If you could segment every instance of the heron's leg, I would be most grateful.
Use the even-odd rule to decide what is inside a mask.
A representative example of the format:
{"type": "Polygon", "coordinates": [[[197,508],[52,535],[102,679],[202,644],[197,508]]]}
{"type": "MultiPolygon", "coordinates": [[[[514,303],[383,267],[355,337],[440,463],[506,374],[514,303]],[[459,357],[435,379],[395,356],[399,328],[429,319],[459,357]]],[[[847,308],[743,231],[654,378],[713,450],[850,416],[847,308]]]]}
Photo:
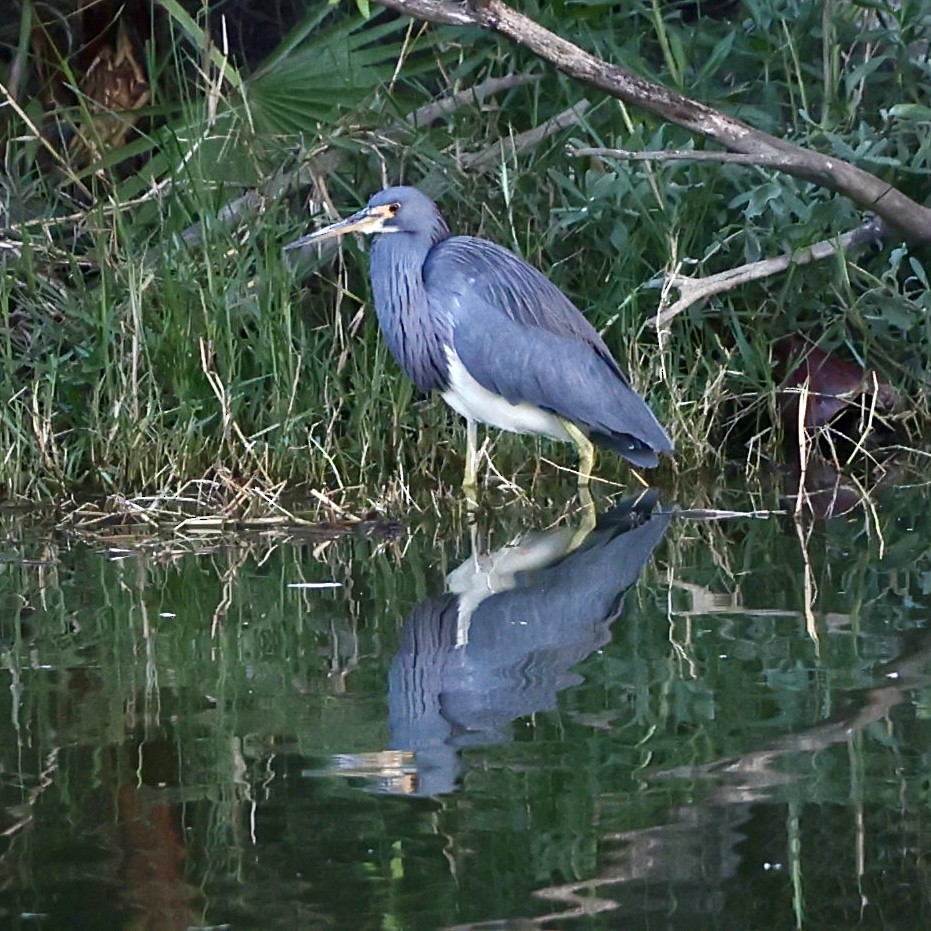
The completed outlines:
{"type": "Polygon", "coordinates": [[[595,528],[597,523],[597,510],[588,485],[580,485],[578,491],[580,504],[581,518],[579,525],[573,536],[567,551],[571,552],[578,548],[595,528]]]}
{"type": "Polygon", "coordinates": [[[561,423],[578,450],[579,458],[578,483],[580,488],[590,484],[594,463],[594,446],[587,436],[574,424],[564,418],[561,423]]]}
{"type": "Polygon", "coordinates": [[[478,457],[477,448],[477,422],[471,418],[467,418],[467,445],[464,477],[462,487],[467,491],[475,491],[477,487],[477,461],[478,457]]]}

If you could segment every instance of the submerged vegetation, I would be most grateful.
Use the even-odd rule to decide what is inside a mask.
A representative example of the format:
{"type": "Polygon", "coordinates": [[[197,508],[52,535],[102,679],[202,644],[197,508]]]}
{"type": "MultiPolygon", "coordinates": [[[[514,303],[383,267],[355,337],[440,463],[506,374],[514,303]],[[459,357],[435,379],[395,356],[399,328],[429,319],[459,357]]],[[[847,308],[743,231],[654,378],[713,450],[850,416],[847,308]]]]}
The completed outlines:
{"type": "MultiPolygon", "coordinates": [[[[658,330],[651,324],[663,297],[664,272],[700,277],[845,234],[866,218],[850,201],[783,173],[743,164],[702,161],[628,161],[573,154],[573,146],[632,150],[693,149],[693,137],[562,76],[519,47],[483,30],[423,25],[373,7],[368,20],[351,4],[279,4],[282,21],[255,23],[256,4],[128,3],[94,23],[72,4],[51,19],[30,0],[23,0],[0,21],[3,234],[0,293],[0,486],[5,496],[38,499],[98,491],[123,494],[171,490],[213,476],[265,490],[324,488],[335,498],[367,502],[424,474],[456,481],[465,429],[438,403],[420,404],[377,338],[363,258],[329,254],[317,270],[292,265],[281,247],[309,224],[307,204],[330,215],[354,210],[384,183],[416,183],[435,196],[454,230],[475,233],[509,246],[546,271],[594,322],[678,444],[677,472],[733,461],[750,470],[781,455],[782,431],[772,346],[798,332],[826,351],[875,371],[896,391],[899,437],[915,445],[929,415],[927,389],[931,335],[927,245],[897,241],[798,267],[697,303],[658,330]]],[[[926,204],[931,174],[931,0],[874,3],[753,0],[718,8],[644,0],[627,6],[594,2],[519,5],[525,12],[582,47],[776,135],[860,165],[926,204]]],[[[527,470],[535,439],[495,437],[495,467],[504,477],[527,470]]],[[[571,467],[571,452],[542,443],[543,456],[571,467]]],[[[619,478],[624,467],[603,456],[598,471],[619,478]]]]}

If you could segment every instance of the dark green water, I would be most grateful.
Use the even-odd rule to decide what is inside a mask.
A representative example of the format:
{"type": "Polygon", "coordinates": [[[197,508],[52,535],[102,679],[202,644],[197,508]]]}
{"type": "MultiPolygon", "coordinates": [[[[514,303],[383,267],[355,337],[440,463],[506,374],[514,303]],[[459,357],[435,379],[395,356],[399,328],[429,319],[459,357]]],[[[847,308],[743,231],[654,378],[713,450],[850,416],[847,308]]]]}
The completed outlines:
{"type": "MultiPolygon", "coordinates": [[[[931,926],[931,522],[927,490],[894,489],[868,507],[827,523],[739,517],[711,522],[655,516],[638,524],[616,514],[588,537],[548,508],[505,503],[481,517],[474,541],[485,555],[476,576],[469,528],[461,514],[415,522],[391,538],[361,536],[283,544],[253,538],[201,555],[182,545],[110,551],[6,517],[0,559],[0,776],[0,926],[14,928],[438,928],[450,926],[619,928],[923,928],[931,926]]],[[[732,494],[726,505],[749,507],[750,499],[732,494]]]]}

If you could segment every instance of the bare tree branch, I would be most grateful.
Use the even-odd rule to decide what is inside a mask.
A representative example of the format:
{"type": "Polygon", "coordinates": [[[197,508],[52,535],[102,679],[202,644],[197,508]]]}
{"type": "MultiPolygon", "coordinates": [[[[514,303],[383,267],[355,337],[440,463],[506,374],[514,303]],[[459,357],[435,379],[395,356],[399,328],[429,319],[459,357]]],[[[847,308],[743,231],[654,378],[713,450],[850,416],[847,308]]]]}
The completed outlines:
{"type": "Polygon", "coordinates": [[[538,75],[507,74],[501,77],[488,79],[480,84],[441,98],[421,107],[405,118],[405,122],[417,127],[426,126],[438,119],[447,116],[459,108],[474,103],[480,103],[485,97],[540,80],[538,75]]]}
{"type": "Polygon", "coordinates": [[[782,170],[785,163],[783,156],[764,154],[755,155],[730,152],[708,151],[659,150],[637,151],[607,148],[566,146],[567,154],[573,157],[600,157],[634,161],[705,161],[723,163],[741,164],[782,170]]]}
{"type": "MultiPolygon", "coordinates": [[[[578,124],[591,105],[588,100],[582,99],[566,110],[548,119],[538,126],[507,138],[501,139],[481,151],[460,156],[460,164],[463,171],[481,171],[500,165],[503,159],[536,146],[549,137],[570,126],[578,124]]],[[[331,169],[331,163],[341,156],[334,150],[328,150],[319,158],[312,160],[313,173],[309,179],[305,177],[310,168],[305,164],[290,177],[292,181],[301,180],[306,184],[310,179],[321,195],[321,207],[328,202],[325,193],[324,175],[331,169]]],[[[443,170],[435,168],[418,182],[419,186],[432,197],[438,198],[448,187],[448,178],[443,170]]],[[[337,240],[331,240],[311,247],[322,258],[338,249],[337,240]]],[[[456,94],[459,106],[474,99],[472,95],[463,96],[456,94]]],[[[501,85],[496,85],[486,91],[503,89],[501,85]]],[[[261,197],[256,191],[249,193],[261,197]]],[[[392,131],[396,130],[400,124],[396,124],[392,131]]]]}
{"type": "Polygon", "coordinates": [[[522,151],[534,147],[547,138],[573,125],[577,125],[591,105],[588,100],[582,99],[566,110],[552,117],[536,127],[518,134],[512,138],[501,139],[489,148],[481,152],[466,155],[462,159],[463,168],[470,170],[480,169],[500,163],[504,155],[522,151]]]}
{"type": "Polygon", "coordinates": [[[705,298],[728,291],[749,282],[761,279],[784,271],[793,265],[798,266],[825,259],[841,251],[852,251],[870,243],[882,243],[885,234],[884,223],[877,218],[873,218],[865,224],[841,236],[828,240],[823,240],[789,254],[739,266],[710,276],[695,278],[674,273],[668,274],[664,282],[661,309],[666,302],[670,289],[678,289],[680,296],[676,302],[660,310],[650,323],[660,329],[693,304],[705,298]]]}
{"type": "Polygon", "coordinates": [[[466,0],[462,2],[447,0],[376,0],[379,4],[403,13],[433,22],[462,25],[478,25],[495,31],[523,45],[568,75],[717,143],[731,152],[778,159],[780,170],[839,193],[865,209],[873,211],[909,239],[931,241],[931,210],[914,201],[880,178],[839,158],[818,153],[753,128],[743,122],[598,58],[544,28],[534,21],[514,10],[501,0],[466,0]]]}

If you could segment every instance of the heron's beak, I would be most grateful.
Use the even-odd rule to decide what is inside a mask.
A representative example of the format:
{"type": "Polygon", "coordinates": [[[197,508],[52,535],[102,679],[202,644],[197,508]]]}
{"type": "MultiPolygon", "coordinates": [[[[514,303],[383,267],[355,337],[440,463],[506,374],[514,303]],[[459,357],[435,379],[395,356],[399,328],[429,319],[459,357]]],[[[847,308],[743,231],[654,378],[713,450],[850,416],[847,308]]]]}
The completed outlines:
{"type": "Polygon", "coordinates": [[[340,237],[352,232],[359,232],[367,234],[373,234],[381,231],[386,220],[390,218],[392,214],[387,204],[373,207],[367,207],[346,218],[328,226],[310,233],[290,243],[284,247],[285,251],[299,248],[312,243],[318,243],[336,237],[340,237]]]}

